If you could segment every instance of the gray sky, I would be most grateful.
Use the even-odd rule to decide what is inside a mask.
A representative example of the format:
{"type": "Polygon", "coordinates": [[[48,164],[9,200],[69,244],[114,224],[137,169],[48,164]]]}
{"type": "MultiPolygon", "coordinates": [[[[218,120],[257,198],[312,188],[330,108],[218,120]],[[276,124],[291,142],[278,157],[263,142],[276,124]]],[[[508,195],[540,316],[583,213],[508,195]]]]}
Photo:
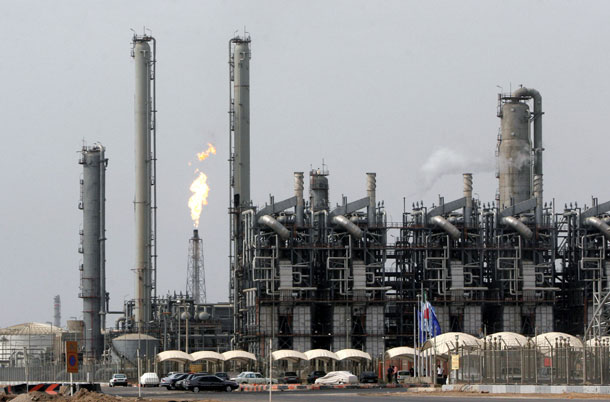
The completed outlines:
{"type": "Polygon", "coordinates": [[[607,183],[609,66],[610,2],[535,1],[181,1],[2,1],[0,5],[0,118],[3,142],[0,174],[0,265],[2,281],[0,327],[27,321],[53,321],[53,295],[62,295],[62,323],[72,316],[80,318],[78,232],[83,216],[78,208],[80,167],[77,153],[83,141],[103,143],[107,148],[107,285],[113,310],[120,309],[125,298],[133,298],[133,238],[134,150],[133,121],[134,66],[130,54],[131,28],[149,27],[158,41],[158,88],[159,294],[185,289],[188,241],[193,228],[187,205],[190,183],[195,177],[188,163],[212,141],[219,153],[197,166],[207,173],[211,193],[201,219],[200,232],[204,238],[208,301],[225,301],[228,296],[228,90],[227,41],[245,26],[252,36],[251,89],[252,197],[257,204],[264,203],[272,192],[277,200],[292,196],[292,171],[307,171],[324,160],[330,170],[331,200],[336,204],[344,193],[351,200],[365,196],[365,171],[377,172],[378,200],[385,200],[389,220],[400,221],[403,200],[436,202],[439,193],[448,200],[461,197],[461,171],[474,171],[475,191],[483,201],[493,201],[496,187],[493,158],[499,124],[496,114],[498,84],[506,91],[521,84],[538,89],[544,98],[545,198],[557,198],[559,208],[571,201],[590,204],[591,194],[603,201],[610,199],[607,183]],[[436,161],[447,161],[438,171],[429,167],[436,161]],[[437,180],[436,171],[449,173],[437,180]]]}

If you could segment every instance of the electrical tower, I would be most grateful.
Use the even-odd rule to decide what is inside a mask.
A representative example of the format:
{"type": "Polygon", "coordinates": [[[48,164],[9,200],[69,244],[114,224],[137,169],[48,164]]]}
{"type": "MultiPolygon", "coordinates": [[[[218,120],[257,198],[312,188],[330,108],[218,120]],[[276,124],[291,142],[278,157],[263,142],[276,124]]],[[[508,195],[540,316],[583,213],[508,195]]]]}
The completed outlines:
{"type": "Polygon", "coordinates": [[[204,259],[202,241],[198,234],[198,230],[196,228],[193,232],[193,236],[189,241],[189,252],[187,266],[187,281],[186,288],[187,294],[191,295],[196,304],[202,304],[206,302],[205,272],[204,265],[204,259]]]}

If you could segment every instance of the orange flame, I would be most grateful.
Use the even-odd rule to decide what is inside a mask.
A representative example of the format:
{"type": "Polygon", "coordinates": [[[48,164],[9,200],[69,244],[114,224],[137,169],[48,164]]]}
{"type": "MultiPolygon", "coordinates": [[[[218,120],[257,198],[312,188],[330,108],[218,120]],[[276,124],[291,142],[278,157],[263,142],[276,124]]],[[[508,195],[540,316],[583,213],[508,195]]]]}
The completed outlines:
{"type": "Polygon", "coordinates": [[[202,161],[209,157],[211,153],[212,154],[216,154],[216,148],[210,143],[208,143],[208,148],[207,150],[200,153],[197,153],[197,156],[200,161],[202,161]]]}
{"type": "Polygon", "coordinates": [[[207,176],[203,172],[199,172],[199,176],[193,181],[190,187],[190,191],[194,194],[189,198],[188,205],[191,211],[191,215],[195,227],[198,227],[203,205],[208,205],[207,199],[208,195],[210,189],[207,183],[207,176]]]}

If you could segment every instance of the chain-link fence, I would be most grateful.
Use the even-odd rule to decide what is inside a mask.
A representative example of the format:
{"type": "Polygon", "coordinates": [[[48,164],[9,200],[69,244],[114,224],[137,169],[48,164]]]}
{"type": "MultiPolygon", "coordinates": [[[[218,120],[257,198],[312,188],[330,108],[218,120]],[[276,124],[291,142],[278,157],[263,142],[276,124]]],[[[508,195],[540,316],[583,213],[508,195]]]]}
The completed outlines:
{"type": "Polygon", "coordinates": [[[529,343],[521,347],[499,348],[460,348],[455,354],[459,355],[459,370],[451,370],[449,381],[461,383],[518,384],[610,384],[610,346],[606,343],[600,343],[594,346],[576,347],[560,342],[553,345],[536,345],[529,343]]]}
{"type": "MultiPolygon", "coordinates": [[[[25,382],[66,382],[70,381],[70,375],[66,370],[66,366],[65,362],[58,362],[56,363],[40,363],[28,365],[0,367],[0,383],[5,384],[25,382]]],[[[72,375],[73,382],[108,382],[114,373],[121,373],[126,374],[129,380],[134,383],[138,383],[138,369],[131,364],[126,362],[109,363],[111,362],[89,362],[85,363],[81,362],[79,365],[79,372],[72,375]]],[[[157,367],[154,359],[141,359],[141,372],[157,371],[157,367]]]]}

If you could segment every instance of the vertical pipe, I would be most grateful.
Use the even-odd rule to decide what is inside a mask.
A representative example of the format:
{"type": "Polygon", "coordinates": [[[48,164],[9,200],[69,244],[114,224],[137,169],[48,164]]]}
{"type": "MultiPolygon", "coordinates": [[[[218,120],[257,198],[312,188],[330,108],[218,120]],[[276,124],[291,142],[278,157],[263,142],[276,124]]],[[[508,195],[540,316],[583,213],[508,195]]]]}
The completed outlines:
{"type": "Polygon", "coordinates": [[[368,215],[368,227],[376,226],[376,173],[366,173],[367,177],[367,194],[369,198],[368,215]]]}
{"type": "Polygon", "coordinates": [[[296,226],[301,228],[304,224],[304,172],[294,172],[294,189],[295,195],[297,199],[296,212],[296,226]]]}
{"type": "Polygon", "coordinates": [[[534,174],[533,186],[534,196],[536,199],[536,206],[535,217],[537,226],[541,226],[543,222],[542,223],[543,217],[543,178],[542,174],[534,174]]]}
{"type": "Polygon", "coordinates": [[[100,230],[99,244],[100,256],[100,304],[99,309],[101,330],[104,331],[106,327],[107,299],[106,294],[105,249],[105,179],[106,181],[105,174],[107,161],[105,157],[105,149],[100,145],[100,167],[99,171],[100,179],[100,216],[99,220],[100,230]]]}
{"type": "Polygon", "coordinates": [[[234,174],[235,186],[235,195],[239,195],[239,200],[240,206],[248,206],[250,203],[250,104],[249,67],[250,54],[249,39],[234,39],[235,45],[233,54],[234,70],[234,113],[235,163],[235,170],[234,174]]]}
{"type": "Polygon", "coordinates": [[[146,40],[135,38],[133,55],[135,60],[135,180],[135,196],[134,200],[135,222],[135,267],[136,279],[134,319],[140,333],[150,317],[150,297],[151,285],[149,281],[150,271],[150,245],[149,241],[151,230],[150,157],[151,145],[150,140],[151,118],[151,104],[150,67],[151,55],[150,46],[146,40]]]}
{"type": "Polygon", "coordinates": [[[464,227],[471,227],[472,210],[472,206],[473,202],[472,197],[473,184],[472,173],[463,173],[463,183],[464,187],[463,191],[463,195],[466,199],[466,204],[464,212],[464,227]]]}

